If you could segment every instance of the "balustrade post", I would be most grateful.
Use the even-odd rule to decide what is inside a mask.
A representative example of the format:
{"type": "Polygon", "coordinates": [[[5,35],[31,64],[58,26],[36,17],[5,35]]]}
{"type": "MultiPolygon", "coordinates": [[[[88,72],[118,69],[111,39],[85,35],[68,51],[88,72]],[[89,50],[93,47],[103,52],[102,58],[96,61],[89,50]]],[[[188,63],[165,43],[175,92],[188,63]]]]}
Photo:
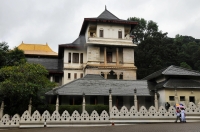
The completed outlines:
{"type": "Polygon", "coordinates": [[[179,104],[177,93],[176,86],[175,88],[175,103],[178,104],[179,104]]]}
{"type": "Polygon", "coordinates": [[[155,100],[154,101],[156,110],[158,111],[158,104],[157,95],[157,91],[155,89],[155,100]]]}
{"type": "Polygon", "coordinates": [[[85,93],[83,91],[83,101],[82,108],[82,112],[85,111],[85,93]]]}
{"type": "Polygon", "coordinates": [[[136,92],[137,94],[137,89],[135,87],[134,92],[134,105],[137,111],[138,111],[138,103],[137,105],[138,101],[137,103],[137,97],[136,92]]]}
{"type": "Polygon", "coordinates": [[[32,104],[32,98],[30,98],[29,105],[28,106],[28,110],[31,116],[32,104]]]}
{"type": "Polygon", "coordinates": [[[57,95],[56,104],[56,111],[59,111],[59,95],[57,95]]]}
{"type": "Polygon", "coordinates": [[[1,120],[3,116],[4,106],[4,102],[3,100],[1,104],[0,114],[0,118],[1,120]]]}
{"type": "Polygon", "coordinates": [[[109,114],[111,112],[112,106],[112,95],[111,94],[112,90],[110,88],[109,90],[109,114]]]}

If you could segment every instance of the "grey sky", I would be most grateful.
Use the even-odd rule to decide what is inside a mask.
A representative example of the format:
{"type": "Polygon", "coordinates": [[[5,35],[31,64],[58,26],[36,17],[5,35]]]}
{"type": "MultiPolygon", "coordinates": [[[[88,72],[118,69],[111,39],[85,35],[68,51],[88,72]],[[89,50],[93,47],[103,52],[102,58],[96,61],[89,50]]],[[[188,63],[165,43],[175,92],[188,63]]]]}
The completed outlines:
{"type": "Polygon", "coordinates": [[[9,44],[10,48],[17,46],[23,41],[25,43],[44,44],[47,42],[52,49],[57,52],[59,44],[70,43],[74,41],[78,37],[82,24],[84,18],[91,17],[96,17],[104,11],[106,5],[108,10],[121,19],[126,19],[129,17],[136,17],[143,18],[147,20],[152,20],[159,25],[159,29],[164,32],[168,32],[168,37],[175,37],[176,34],[185,35],[191,36],[195,38],[200,38],[200,0],[122,0],[62,0],[0,0],[0,42],[5,41],[9,44]]]}

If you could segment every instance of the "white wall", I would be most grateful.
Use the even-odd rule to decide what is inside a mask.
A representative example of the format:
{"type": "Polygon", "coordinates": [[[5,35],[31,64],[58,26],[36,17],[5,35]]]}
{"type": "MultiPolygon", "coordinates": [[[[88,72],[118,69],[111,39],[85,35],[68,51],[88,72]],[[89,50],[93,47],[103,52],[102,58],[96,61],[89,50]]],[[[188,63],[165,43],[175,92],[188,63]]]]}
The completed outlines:
{"type": "Polygon", "coordinates": [[[122,31],[122,39],[124,39],[124,26],[122,25],[106,24],[98,23],[97,26],[97,37],[98,37],[101,35],[99,34],[101,29],[103,29],[104,34],[103,38],[118,38],[118,31],[122,31]]]}

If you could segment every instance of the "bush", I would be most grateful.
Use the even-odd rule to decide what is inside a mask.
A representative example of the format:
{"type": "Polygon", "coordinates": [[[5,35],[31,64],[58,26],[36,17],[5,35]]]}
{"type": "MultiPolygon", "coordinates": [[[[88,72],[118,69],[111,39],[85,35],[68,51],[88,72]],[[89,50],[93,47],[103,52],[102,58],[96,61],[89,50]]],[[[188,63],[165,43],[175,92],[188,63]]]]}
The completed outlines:
{"type": "Polygon", "coordinates": [[[101,114],[104,109],[108,114],[109,110],[109,106],[107,105],[99,104],[97,105],[86,105],[86,110],[90,116],[90,114],[91,114],[93,110],[96,110],[99,115],[101,114]]]}
{"type": "MultiPolygon", "coordinates": [[[[89,115],[95,110],[96,110],[99,115],[101,114],[104,109],[106,111],[109,112],[109,107],[110,106],[101,104],[97,105],[89,105],[87,103],[85,108],[89,115]]],[[[62,114],[66,109],[71,116],[72,114],[75,110],[79,112],[80,115],[82,112],[82,105],[59,105],[59,113],[62,114]]],[[[33,107],[32,109],[32,113],[36,110],[38,110],[42,116],[42,114],[43,114],[45,110],[49,111],[50,115],[51,114],[55,111],[56,107],[55,104],[49,104],[47,105],[40,105],[36,107],[38,108],[33,107]]]]}

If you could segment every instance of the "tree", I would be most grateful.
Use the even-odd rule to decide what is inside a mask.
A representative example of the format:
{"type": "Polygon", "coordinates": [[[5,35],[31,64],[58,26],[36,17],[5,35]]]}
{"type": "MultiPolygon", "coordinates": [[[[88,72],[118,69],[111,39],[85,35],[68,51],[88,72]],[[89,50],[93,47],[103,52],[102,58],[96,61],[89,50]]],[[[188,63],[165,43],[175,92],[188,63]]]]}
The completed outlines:
{"type": "Polygon", "coordinates": [[[7,52],[9,51],[9,47],[7,43],[5,42],[1,42],[0,45],[0,68],[6,64],[6,60],[7,52]]]}
{"type": "Polygon", "coordinates": [[[17,65],[23,61],[25,60],[25,56],[23,51],[18,49],[16,46],[13,50],[10,50],[8,44],[9,43],[4,42],[1,42],[0,45],[0,68],[6,66],[10,66],[17,65]]]}
{"type": "Polygon", "coordinates": [[[5,110],[7,113],[12,115],[16,113],[23,114],[21,113],[28,109],[27,108],[29,101],[29,100],[31,96],[34,101],[32,102],[36,102],[38,103],[33,105],[36,106],[36,107],[41,104],[42,104],[41,99],[41,95],[38,95],[42,92],[41,91],[45,92],[49,90],[51,89],[49,88],[55,87],[55,83],[50,82],[48,78],[47,79],[48,72],[44,67],[38,64],[32,64],[24,62],[25,63],[21,63],[18,65],[14,66],[10,66],[4,67],[0,69],[0,92],[4,99],[4,101],[6,105],[5,110]]]}
{"type": "Polygon", "coordinates": [[[135,63],[138,69],[137,72],[137,78],[140,79],[141,79],[157,70],[162,68],[165,64],[163,60],[163,58],[166,58],[165,53],[164,55],[163,49],[165,49],[164,44],[168,43],[168,41],[170,41],[167,37],[167,33],[162,33],[162,31],[159,31],[157,23],[150,21],[147,22],[145,19],[141,18],[142,19],[138,18],[134,17],[135,18],[129,18],[128,20],[136,21],[139,23],[132,32],[132,33],[135,37],[134,42],[135,42],[139,45],[135,48],[135,63]]]}

